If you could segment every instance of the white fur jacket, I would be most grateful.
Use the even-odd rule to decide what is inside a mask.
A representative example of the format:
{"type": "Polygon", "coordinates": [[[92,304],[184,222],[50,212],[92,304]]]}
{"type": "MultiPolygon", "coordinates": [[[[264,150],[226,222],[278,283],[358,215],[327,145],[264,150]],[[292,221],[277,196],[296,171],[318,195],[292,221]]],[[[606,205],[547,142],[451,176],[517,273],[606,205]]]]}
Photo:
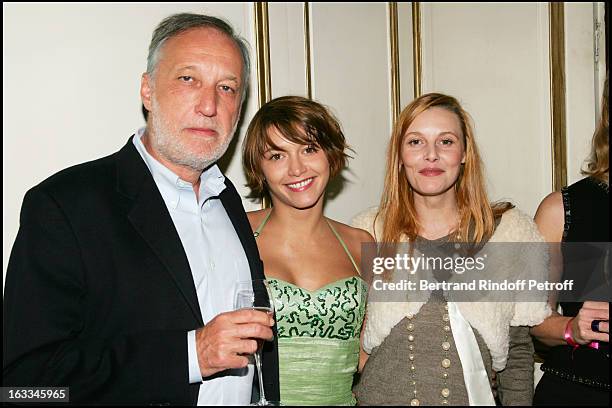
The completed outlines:
{"type": "MultiPolygon", "coordinates": [[[[493,370],[500,371],[506,366],[509,344],[509,326],[533,326],[540,323],[551,314],[551,310],[544,298],[541,302],[456,302],[458,309],[471,326],[479,332],[487,345],[491,355],[493,370]]],[[[407,315],[416,314],[426,302],[369,302],[367,308],[367,318],[363,341],[364,350],[370,354],[372,349],[380,345],[394,327],[407,315]]],[[[535,224],[530,217],[515,208],[504,213],[501,220],[489,242],[544,242],[535,224]]],[[[370,232],[378,241],[382,235],[382,221],[380,217],[374,222],[378,209],[374,207],[360,213],[352,221],[352,225],[370,232]]],[[[543,245],[535,245],[542,253],[536,257],[539,265],[530,265],[529,277],[537,276],[544,280],[548,273],[548,255],[543,245]]],[[[514,270],[508,271],[519,279],[514,270]]]]}

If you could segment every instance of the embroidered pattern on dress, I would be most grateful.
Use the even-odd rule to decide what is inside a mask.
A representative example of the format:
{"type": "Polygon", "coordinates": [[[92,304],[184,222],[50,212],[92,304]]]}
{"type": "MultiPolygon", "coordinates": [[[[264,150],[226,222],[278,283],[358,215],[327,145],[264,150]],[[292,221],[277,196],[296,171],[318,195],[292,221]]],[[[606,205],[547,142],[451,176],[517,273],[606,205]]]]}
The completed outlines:
{"type": "Polygon", "coordinates": [[[339,280],[312,292],[284,281],[271,278],[268,280],[273,293],[279,338],[306,337],[347,340],[359,337],[363,320],[365,315],[366,296],[367,290],[363,281],[357,277],[339,280]]]}
{"type": "Polygon", "coordinates": [[[564,225],[562,237],[564,241],[569,233],[571,222],[571,215],[570,200],[568,188],[567,186],[561,189],[562,199],[563,199],[564,215],[564,225]]]}

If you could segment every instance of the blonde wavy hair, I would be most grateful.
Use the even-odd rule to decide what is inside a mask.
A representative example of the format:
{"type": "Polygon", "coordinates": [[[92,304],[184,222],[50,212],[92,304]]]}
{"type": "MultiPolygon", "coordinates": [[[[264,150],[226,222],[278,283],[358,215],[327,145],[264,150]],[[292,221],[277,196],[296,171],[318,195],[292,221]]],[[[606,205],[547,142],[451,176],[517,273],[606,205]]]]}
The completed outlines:
{"type": "Polygon", "coordinates": [[[604,89],[602,97],[601,110],[601,114],[599,122],[593,136],[591,146],[591,152],[581,172],[584,175],[592,177],[606,183],[609,183],[609,129],[608,106],[608,74],[604,82],[604,89]]]}
{"type": "Polygon", "coordinates": [[[393,130],[387,153],[387,162],[384,189],[377,217],[382,217],[383,225],[382,239],[383,243],[399,243],[405,235],[413,243],[421,228],[414,203],[414,193],[404,172],[401,159],[401,150],[407,130],[417,116],[426,110],[434,107],[443,108],[455,114],[460,122],[465,153],[465,162],[455,183],[455,190],[460,219],[457,232],[461,241],[475,243],[486,242],[494,232],[496,224],[494,220],[514,205],[507,203],[490,204],[487,196],[483,171],[483,166],[475,140],[471,118],[454,97],[438,93],[429,93],[417,98],[402,111],[393,130]]]}

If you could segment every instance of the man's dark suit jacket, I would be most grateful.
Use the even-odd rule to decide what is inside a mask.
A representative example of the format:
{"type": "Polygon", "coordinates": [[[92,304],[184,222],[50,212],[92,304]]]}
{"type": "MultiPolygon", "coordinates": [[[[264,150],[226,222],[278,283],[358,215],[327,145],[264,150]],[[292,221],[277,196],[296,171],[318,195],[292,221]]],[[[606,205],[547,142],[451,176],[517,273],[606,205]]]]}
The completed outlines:
{"type": "MultiPolygon", "coordinates": [[[[192,405],[197,403],[199,384],[190,385],[188,380],[187,331],[202,327],[203,323],[189,264],[173,222],[151,174],[130,139],[125,147],[113,155],[61,171],[30,190],[23,200],[19,232],[11,253],[6,279],[3,313],[3,386],[70,386],[70,402],[192,405]]],[[[245,251],[253,278],[263,278],[263,266],[239,194],[227,178],[226,189],[219,195],[245,251]]],[[[266,343],[263,360],[266,395],[269,400],[279,400],[277,341],[266,343]]]]}

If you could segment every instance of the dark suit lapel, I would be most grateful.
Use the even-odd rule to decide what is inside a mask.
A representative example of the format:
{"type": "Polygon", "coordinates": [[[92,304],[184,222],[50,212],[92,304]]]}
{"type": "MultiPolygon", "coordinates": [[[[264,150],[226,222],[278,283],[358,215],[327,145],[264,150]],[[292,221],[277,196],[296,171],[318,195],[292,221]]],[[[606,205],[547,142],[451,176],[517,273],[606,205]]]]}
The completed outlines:
{"type": "Polygon", "coordinates": [[[178,234],[165,204],[151,174],[134,146],[130,137],[129,143],[119,152],[117,170],[118,190],[123,194],[133,199],[133,204],[128,214],[128,219],[157,256],[170,274],[192,311],[199,325],[204,325],[188,260],[178,234]]]}
{"type": "MultiPolygon", "coordinates": [[[[263,265],[261,261],[253,233],[241,201],[240,197],[232,183],[226,178],[225,180],[226,188],[219,196],[243,246],[249,263],[252,279],[265,279],[263,265]]],[[[280,401],[279,382],[278,347],[278,337],[276,323],[273,327],[274,339],[272,342],[265,342],[263,350],[263,361],[264,385],[266,396],[269,400],[276,401],[280,401]]],[[[257,376],[255,376],[253,387],[253,397],[256,398],[259,393],[257,386],[257,376]]],[[[264,300],[258,300],[258,295],[267,297],[266,291],[255,290],[256,302],[264,300]]],[[[252,399],[253,403],[257,399],[252,399]]]]}
{"type": "Polygon", "coordinates": [[[252,231],[241,201],[240,197],[232,183],[226,178],[225,180],[226,188],[219,196],[224,207],[231,221],[243,247],[249,263],[252,279],[264,279],[263,267],[252,231]]]}

